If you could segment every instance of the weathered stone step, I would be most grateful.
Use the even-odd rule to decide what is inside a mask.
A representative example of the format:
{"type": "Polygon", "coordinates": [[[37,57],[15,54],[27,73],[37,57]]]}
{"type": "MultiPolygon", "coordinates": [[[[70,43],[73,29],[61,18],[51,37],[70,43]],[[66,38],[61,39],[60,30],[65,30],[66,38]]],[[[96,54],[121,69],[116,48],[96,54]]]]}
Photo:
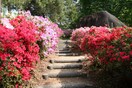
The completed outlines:
{"type": "Polygon", "coordinates": [[[92,86],[94,85],[93,82],[86,78],[60,78],[59,81],[50,83],[43,85],[35,87],[36,88],[96,88],[92,86]]]}
{"type": "Polygon", "coordinates": [[[77,53],[59,53],[56,55],[61,56],[77,56],[81,54],[77,53]]]}
{"type": "Polygon", "coordinates": [[[51,63],[70,63],[81,62],[87,59],[84,58],[82,58],[74,59],[76,58],[70,59],[65,58],[63,59],[53,59],[48,61],[51,63]]]}
{"type": "Polygon", "coordinates": [[[69,69],[68,70],[66,69],[62,69],[64,70],[57,69],[59,70],[52,70],[46,74],[42,74],[44,75],[42,76],[44,79],[53,78],[66,78],[70,77],[68,78],[73,77],[87,77],[89,76],[85,73],[84,73],[80,70],[75,70],[71,69],[73,70],[69,69]]]}
{"type": "Polygon", "coordinates": [[[82,63],[53,63],[55,64],[51,64],[46,68],[51,69],[78,69],[76,68],[81,69],[82,67],[82,63]]]}
{"type": "Polygon", "coordinates": [[[67,50],[60,50],[58,51],[54,52],[56,53],[71,53],[71,51],[67,50]]]}

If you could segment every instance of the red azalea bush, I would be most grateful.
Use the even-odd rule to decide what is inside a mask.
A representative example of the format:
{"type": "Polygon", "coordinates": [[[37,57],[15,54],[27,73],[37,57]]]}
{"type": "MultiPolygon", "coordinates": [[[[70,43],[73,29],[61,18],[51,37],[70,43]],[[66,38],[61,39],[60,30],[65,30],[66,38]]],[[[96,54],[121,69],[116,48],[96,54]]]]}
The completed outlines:
{"type": "Polygon", "coordinates": [[[89,27],[84,27],[86,28],[80,27],[82,28],[79,28],[73,31],[70,39],[71,39],[73,47],[72,45],[72,47],[77,50],[77,48],[80,52],[81,48],[81,44],[82,40],[85,35],[90,29],[89,27]]]}
{"type": "MultiPolygon", "coordinates": [[[[93,27],[86,33],[88,34],[84,37],[81,45],[81,49],[85,51],[88,55],[89,54],[89,52],[92,57],[90,59],[92,63],[100,64],[101,65],[101,69],[108,70],[108,69],[112,71],[114,69],[122,69],[122,71],[123,71],[127,69],[131,70],[132,56],[132,28],[114,28],[110,30],[108,28],[104,27],[93,27]]],[[[126,72],[128,71],[124,71],[126,72]]]]}
{"type": "Polygon", "coordinates": [[[106,27],[91,27],[90,29],[83,38],[81,44],[81,48],[84,52],[89,53],[94,57],[97,57],[100,52],[103,51],[104,47],[106,47],[107,44],[110,40],[111,42],[110,34],[111,34],[108,28],[106,27]]]}
{"type": "MultiPolygon", "coordinates": [[[[110,30],[108,28],[104,27],[91,27],[90,29],[84,37],[82,41],[81,48],[87,55],[91,54],[89,55],[93,56],[88,59],[91,61],[91,65],[89,66],[93,69],[91,70],[97,70],[97,69],[103,73],[103,74],[100,79],[102,79],[108,82],[109,83],[104,82],[106,83],[102,84],[103,88],[121,88],[118,86],[122,86],[121,83],[121,82],[128,83],[125,87],[126,88],[130,83],[131,86],[132,79],[132,75],[131,77],[132,71],[132,34],[132,28],[126,27],[118,28],[114,28],[110,30]],[[109,84],[105,86],[104,85],[104,84],[109,84]],[[110,80],[111,79],[113,80],[110,80]]],[[[124,88],[124,87],[120,87],[123,88],[124,88]]],[[[99,84],[100,86],[100,83],[99,84]]]]}
{"type": "Polygon", "coordinates": [[[32,67],[33,69],[37,61],[39,61],[39,47],[36,43],[38,39],[39,41],[39,37],[35,32],[37,28],[31,23],[33,22],[27,21],[23,16],[19,16],[9,22],[13,25],[14,29],[12,30],[7,28],[2,25],[0,25],[0,77],[1,85],[5,87],[4,88],[16,87],[16,88],[20,87],[20,86],[22,82],[30,79],[31,75],[32,67]]]}

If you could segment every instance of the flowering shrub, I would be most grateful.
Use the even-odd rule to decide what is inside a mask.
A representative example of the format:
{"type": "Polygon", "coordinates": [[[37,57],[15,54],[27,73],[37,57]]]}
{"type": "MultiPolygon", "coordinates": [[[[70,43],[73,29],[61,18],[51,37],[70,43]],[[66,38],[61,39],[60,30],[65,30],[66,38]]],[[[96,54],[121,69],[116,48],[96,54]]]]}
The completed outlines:
{"type": "Polygon", "coordinates": [[[111,87],[114,88],[118,88],[117,86],[117,81],[118,81],[120,86],[120,80],[122,83],[122,81],[126,82],[131,83],[132,79],[132,75],[131,77],[132,71],[132,35],[132,28],[128,27],[116,28],[114,28],[110,30],[108,28],[104,27],[91,27],[89,31],[87,33],[82,40],[81,47],[82,50],[86,52],[87,55],[91,54],[90,55],[93,57],[88,58],[91,62],[92,65],[89,66],[92,67],[92,70],[98,70],[99,73],[100,71],[99,69],[101,69],[101,73],[102,71],[103,75],[102,79],[105,78],[104,80],[107,78],[107,83],[109,81],[108,85],[109,84],[114,82],[116,83],[115,86],[117,87],[111,87]],[[108,76],[106,77],[104,77],[106,75],[108,76]],[[116,81],[116,82],[113,80],[118,80],[116,81]],[[111,80],[108,79],[113,79],[111,80]]]}
{"type": "Polygon", "coordinates": [[[13,18],[11,17],[7,18],[3,18],[1,19],[0,30],[0,71],[0,77],[1,85],[5,88],[11,87],[12,88],[22,88],[22,82],[30,79],[32,70],[35,66],[37,62],[38,60],[39,62],[39,55],[42,56],[46,56],[51,53],[54,52],[57,46],[58,41],[59,37],[63,34],[63,32],[58,26],[58,25],[50,21],[46,18],[44,18],[40,16],[33,16],[29,13],[31,12],[21,12],[23,13],[19,13],[17,17],[13,18]],[[38,45],[39,43],[39,47],[38,45]]]}
{"type": "Polygon", "coordinates": [[[127,73],[124,74],[126,74],[131,71],[131,65],[132,59],[131,61],[132,53],[132,40],[131,42],[132,34],[132,28],[114,28],[110,30],[108,28],[104,27],[92,27],[87,33],[87,34],[83,39],[81,46],[81,49],[85,51],[88,54],[92,55],[92,59],[91,57],[90,59],[93,64],[100,64],[101,68],[102,69],[106,70],[110,70],[112,72],[117,71],[117,68],[119,72],[123,73],[123,71],[127,73]],[[120,72],[119,70],[120,68],[120,72]]]}
{"type": "Polygon", "coordinates": [[[131,38],[131,31],[130,33],[131,28],[117,28],[113,29],[110,31],[109,32],[108,28],[104,27],[94,27],[92,28],[91,28],[87,34],[83,39],[83,41],[81,45],[81,49],[88,52],[89,53],[93,56],[98,57],[101,63],[105,64],[109,64],[107,63],[112,62],[116,60],[117,61],[123,61],[128,60],[128,57],[131,57],[125,53],[128,53],[129,54],[131,50],[130,49],[131,41],[127,41],[131,39],[128,38],[131,38]]]}
{"type": "Polygon", "coordinates": [[[15,29],[14,28],[10,23],[10,20],[7,18],[1,18],[1,24],[7,28],[11,29],[15,29]]]}
{"type": "Polygon", "coordinates": [[[37,32],[40,36],[41,40],[39,41],[39,45],[41,48],[41,55],[48,56],[48,54],[50,54],[54,52],[57,47],[57,45],[59,38],[63,33],[63,32],[58,26],[58,25],[50,21],[49,20],[49,19],[41,17],[42,16],[32,16],[29,11],[25,12],[21,12],[18,14],[25,16],[26,18],[27,19],[31,21],[39,28],[37,32]]]}
{"type": "Polygon", "coordinates": [[[107,42],[111,41],[109,37],[110,36],[110,32],[107,27],[91,27],[90,29],[84,37],[83,36],[81,47],[82,50],[88,52],[89,54],[89,51],[92,56],[97,56],[98,52],[100,52],[100,50],[101,50],[106,46],[107,42]]]}
{"type": "Polygon", "coordinates": [[[81,46],[80,45],[82,41],[82,40],[85,35],[89,30],[91,28],[87,27],[83,28],[82,27],[73,31],[70,39],[71,39],[73,47],[76,49],[81,50],[81,46]]]}
{"type": "Polygon", "coordinates": [[[3,88],[8,88],[12,86],[13,88],[16,87],[16,88],[20,87],[20,86],[22,82],[30,79],[31,75],[32,67],[33,69],[37,61],[39,61],[39,47],[36,42],[39,40],[39,37],[35,32],[37,28],[36,27],[32,22],[28,21],[22,16],[19,16],[14,19],[13,18],[10,22],[13,27],[12,27],[13,29],[12,30],[2,25],[0,25],[0,61],[0,78],[1,84],[5,87],[3,88]]]}

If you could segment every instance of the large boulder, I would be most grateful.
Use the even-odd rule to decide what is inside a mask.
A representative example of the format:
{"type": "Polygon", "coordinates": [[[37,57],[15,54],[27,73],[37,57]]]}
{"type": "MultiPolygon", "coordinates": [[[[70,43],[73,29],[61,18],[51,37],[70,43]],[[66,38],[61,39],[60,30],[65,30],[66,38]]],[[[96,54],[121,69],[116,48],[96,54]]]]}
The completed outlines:
{"type": "Polygon", "coordinates": [[[99,11],[101,12],[94,13],[92,14],[81,18],[77,26],[78,27],[85,27],[98,26],[96,27],[101,26],[106,26],[111,28],[116,27],[118,27],[127,26],[119,20],[117,19],[119,18],[117,18],[113,15],[106,11],[99,11]]]}

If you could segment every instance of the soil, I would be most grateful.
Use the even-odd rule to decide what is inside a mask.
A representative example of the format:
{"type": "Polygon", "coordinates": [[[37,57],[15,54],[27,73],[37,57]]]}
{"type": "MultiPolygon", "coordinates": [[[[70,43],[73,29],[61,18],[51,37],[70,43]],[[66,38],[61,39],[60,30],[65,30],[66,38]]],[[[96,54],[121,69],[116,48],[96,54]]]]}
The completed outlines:
{"type": "Polygon", "coordinates": [[[60,80],[56,79],[52,78],[53,79],[44,80],[42,76],[44,73],[48,71],[47,67],[49,63],[49,59],[51,58],[55,58],[59,57],[54,54],[50,55],[48,55],[50,56],[42,60],[38,63],[36,67],[33,71],[33,75],[31,79],[27,82],[26,83],[25,82],[26,86],[25,88],[32,88],[37,85],[42,85],[47,84],[54,81],[58,82],[60,80]]]}

